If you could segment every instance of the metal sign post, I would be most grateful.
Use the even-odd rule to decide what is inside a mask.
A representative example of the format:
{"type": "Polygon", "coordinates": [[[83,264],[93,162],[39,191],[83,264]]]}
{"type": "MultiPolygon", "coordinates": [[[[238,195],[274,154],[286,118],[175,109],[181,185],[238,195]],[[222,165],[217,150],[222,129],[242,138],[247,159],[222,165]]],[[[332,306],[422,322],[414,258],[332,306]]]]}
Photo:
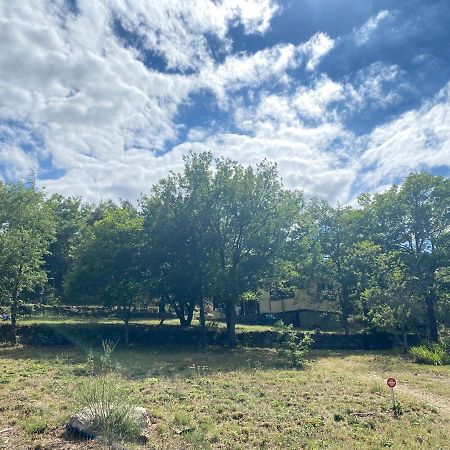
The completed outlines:
{"type": "Polygon", "coordinates": [[[395,402],[395,397],[394,388],[396,385],[396,381],[394,378],[390,378],[387,380],[387,384],[391,389],[392,396],[393,410],[395,412],[396,403],[395,402]]]}

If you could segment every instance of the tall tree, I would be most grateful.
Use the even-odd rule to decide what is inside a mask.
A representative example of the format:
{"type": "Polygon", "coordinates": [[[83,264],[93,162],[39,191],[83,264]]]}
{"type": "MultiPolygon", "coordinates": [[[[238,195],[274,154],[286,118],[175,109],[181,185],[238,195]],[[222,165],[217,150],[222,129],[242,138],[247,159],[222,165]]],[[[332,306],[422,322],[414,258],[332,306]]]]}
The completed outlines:
{"type": "Polygon", "coordinates": [[[250,167],[246,168],[229,159],[220,159],[215,161],[216,166],[209,195],[208,216],[208,230],[210,234],[213,253],[216,257],[215,272],[213,276],[213,292],[225,310],[227,325],[229,345],[235,346],[236,306],[245,292],[254,291],[264,286],[264,282],[274,271],[274,265],[286,241],[293,230],[297,214],[302,204],[302,195],[285,190],[279,180],[276,166],[266,162],[261,163],[254,169],[250,167]]]}
{"type": "Polygon", "coordinates": [[[407,337],[407,332],[416,332],[423,322],[424,312],[424,304],[417,301],[416,291],[417,287],[417,279],[410,274],[407,268],[402,262],[398,251],[390,253],[379,253],[373,260],[371,283],[370,281],[361,293],[361,297],[368,310],[366,317],[368,318],[372,326],[392,333],[396,336],[399,332],[403,337],[403,345],[406,351],[408,346],[407,337]]]}
{"type": "Polygon", "coordinates": [[[110,210],[90,227],[86,229],[80,244],[75,251],[73,270],[68,275],[66,281],[66,288],[67,298],[74,303],[97,304],[117,310],[125,325],[125,343],[129,344],[129,322],[132,310],[136,307],[143,298],[142,268],[140,262],[140,253],[142,234],[142,216],[130,205],[126,204],[110,210]]]}
{"type": "Polygon", "coordinates": [[[430,338],[434,341],[438,340],[438,326],[436,312],[436,304],[438,300],[439,285],[442,280],[441,274],[449,267],[450,213],[450,179],[423,173],[409,175],[405,180],[402,186],[394,186],[386,192],[365,199],[364,204],[366,212],[372,223],[375,241],[389,251],[394,250],[399,251],[402,256],[402,261],[408,269],[410,276],[417,278],[417,298],[425,304],[430,338]]]}
{"type": "Polygon", "coordinates": [[[60,299],[63,295],[63,282],[65,277],[71,266],[73,249],[81,235],[81,233],[86,224],[90,214],[89,206],[83,205],[81,197],[64,197],[59,194],[54,194],[46,201],[51,209],[56,221],[56,239],[50,246],[50,253],[45,256],[45,268],[48,274],[49,279],[49,283],[60,299]]]}
{"type": "Polygon", "coordinates": [[[46,279],[46,273],[43,268],[44,258],[49,252],[49,245],[55,240],[55,221],[50,208],[46,203],[43,191],[36,189],[33,183],[29,186],[21,182],[16,183],[0,185],[0,284],[6,296],[7,302],[11,308],[11,322],[14,341],[17,342],[17,315],[20,295],[24,289],[34,289],[36,285],[44,283],[46,279]]]}
{"type": "Polygon", "coordinates": [[[355,310],[356,305],[354,292],[357,282],[356,275],[353,269],[355,246],[360,238],[357,232],[358,212],[349,207],[338,206],[334,208],[325,203],[314,200],[310,206],[312,214],[316,222],[317,236],[322,257],[318,262],[318,274],[322,281],[326,281],[331,288],[324,292],[331,300],[337,300],[340,307],[342,325],[346,334],[349,334],[349,317],[355,310]]]}
{"type": "Polygon", "coordinates": [[[174,309],[182,325],[186,326],[191,324],[195,307],[198,305],[200,309],[200,321],[203,329],[205,327],[204,300],[208,293],[208,273],[211,262],[208,243],[206,202],[211,176],[210,166],[212,158],[210,153],[186,156],[184,171],[179,174],[171,174],[153,187],[151,196],[142,199],[146,240],[145,250],[148,272],[153,294],[159,296],[162,302],[170,304],[174,309]]]}

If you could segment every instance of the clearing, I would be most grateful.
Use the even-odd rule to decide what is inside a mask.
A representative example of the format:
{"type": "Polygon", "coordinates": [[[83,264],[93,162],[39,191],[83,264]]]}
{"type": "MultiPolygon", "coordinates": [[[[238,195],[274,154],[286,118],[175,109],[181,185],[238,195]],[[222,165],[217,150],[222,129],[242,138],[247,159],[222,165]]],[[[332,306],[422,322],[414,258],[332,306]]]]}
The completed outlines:
{"type": "MultiPolygon", "coordinates": [[[[123,381],[130,388],[130,395],[138,404],[147,408],[152,417],[147,448],[160,449],[363,449],[448,448],[448,436],[450,432],[450,367],[419,366],[392,352],[312,352],[313,360],[306,369],[299,371],[283,368],[273,350],[239,349],[232,351],[221,349],[196,350],[184,348],[156,350],[132,348],[116,350],[115,357],[120,364],[123,381]],[[399,418],[392,417],[390,393],[385,381],[391,375],[398,380],[397,396],[404,412],[399,418]]],[[[99,443],[65,440],[63,423],[76,410],[77,384],[86,377],[85,364],[88,349],[30,347],[0,348],[0,449],[54,449],[103,448],[99,443]]]]}

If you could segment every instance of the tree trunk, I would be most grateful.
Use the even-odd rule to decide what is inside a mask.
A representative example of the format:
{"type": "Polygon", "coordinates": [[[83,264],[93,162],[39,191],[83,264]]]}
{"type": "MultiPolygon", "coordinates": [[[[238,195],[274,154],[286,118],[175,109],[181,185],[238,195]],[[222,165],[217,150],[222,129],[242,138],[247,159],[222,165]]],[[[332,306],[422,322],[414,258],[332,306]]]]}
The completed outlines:
{"type": "Polygon", "coordinates": [[[166,304],[165,300],[161,299],[160,301],[159,308],[159,313],[160,321],[159,325],[162,326],[166,317],[166,304]]]}
{"type": "Polygon", "coordinates": [[[125,345],[128,346],[129,344],[129,317],[127,312],[124,321],[124,335],[125,345]]]}
{"type": "Polygon", "coordinates": [[[17,321],[18,299],[18,293],[17,289],[15,289],[12,295],[11,312],[11,320],[12,336],[12,340],[14,345],[17,344],[17,321]]]}
{"type": "Polygon", "coordinates": [[[202,297],[199,302],[200,313],[200,317],[201,337],[201,346],[205,347],[207,345],[206,326],[206,321],[204,304],[204,300],[202,297]]]}
{"type": "Polygon", "coordinates": [[[341,293],[339,297],[341,311],[342,317],[341,315],[341,320],[342,326],[344,330],[345,335],[348,336],[349,334],[349,324],[348,317],[349,317],[346,298],[345,298],[343,294],[341,293]]]}
{"type": "Polygon", "coordinates": [[[236,322],[236,314],[234,302],[229,299],[226,304],[226,316],[227,328],[228,344],[230,348],[236,347],[236,336],[235,332],[236,322]]]}
{"type": "Polygon", "coordinates": [[[403,340],[403,352],[406,354],[408,351],[409,345],[408,347],[407,333],[406,329],[404,329],[402,330],[403,340]]]}
{"type": "Polygon", "coordinates": [[[195,302],[193,303],[183,304],[183,303],[178,306],[174,305],[174,308],[177,316],[180,321],[180,325],[183,327],[187,327],[191,325],[193,317],[193,315],[195,307],[195,302]]]}
{"type": "Polygon", "coordinates": [[[178,319],[179,319],[180,323],[180,324],[182,327],[186,326],[185,321],[184,304],[180,304],[178,307],[175,303],[173,306],[178,319]]]}
{"type": "Polygon", "coordinates": [[[435,307],[435,294],[433,290],[425,295],[426,306],[427,310],[428,325],[429,329],[430,340],[436,343],[439,339],[437,321],[435,307]]]}
{"type": "Polygon", "coordinates": [[[342,318],[341,320],[345,335],[348,336],[349,336],[350,332],[349,331],[349,325],[348,316],[347,314],[343,312],[342,314],[342,318]]]}

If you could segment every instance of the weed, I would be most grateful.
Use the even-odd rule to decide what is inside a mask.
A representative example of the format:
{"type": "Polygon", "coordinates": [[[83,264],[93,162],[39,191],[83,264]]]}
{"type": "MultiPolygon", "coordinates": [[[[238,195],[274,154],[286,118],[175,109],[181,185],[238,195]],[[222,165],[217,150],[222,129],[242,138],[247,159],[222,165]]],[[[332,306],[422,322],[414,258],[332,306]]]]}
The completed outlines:
{"type": "Polygon", "coordinates": [[[123,380],[115,372],[118,366],[112,357],[116,344],[108,341],[103,341],[103,353],[100,357],[100,372],[99,376],[94,376],[95,359],[92,351],[88,355],[86,366],[91,375],[86,381],[80,383],[78,387],[78,402],[89,423],[89,428],[94,432],[110,442],[119,441],[135,441],[140,435],[140,427],[139,420],[134,413],[134,406],[130,404],[128,391],[125,387],[123,380]]]}
{"type": "Polygon", "coordinates": [[[314,339],[308,334],[303,337],[300,341],[297,333],[293,328],[292,324],[286,326],[282,321],[278,321],[275,325],[275,330],[278,334],[277,342],[278,346],[277,350],[282,359],[288,363],[292,367],[299,369],[304,367],[307,361],[306,358],[314,339]]]}
{"type": "Polygon", "coordinates": [[[392,409],[392,411],[395,417],[399,417],[399,416],[403,415],[404,411],[403,407],[399,401],[397,400],[393,406],[392,409]]]}
{"type": "Polygon", "coordinates": [[[24,425],[24,428],[28,434],[40,434],[44,432],[47,429],[48,425],[46,421],[42,418],[33,418],[35,419],[28,420],[24,425]]]}
{"type": "Polygon", "coordinates": [[[446,354],[442,345],[437,344],[427,346],[423,345],[410,348],[410,354],[414,357],[416,362],[420,364],[433,365],[441,365],[447,362],[446,354]]]}

